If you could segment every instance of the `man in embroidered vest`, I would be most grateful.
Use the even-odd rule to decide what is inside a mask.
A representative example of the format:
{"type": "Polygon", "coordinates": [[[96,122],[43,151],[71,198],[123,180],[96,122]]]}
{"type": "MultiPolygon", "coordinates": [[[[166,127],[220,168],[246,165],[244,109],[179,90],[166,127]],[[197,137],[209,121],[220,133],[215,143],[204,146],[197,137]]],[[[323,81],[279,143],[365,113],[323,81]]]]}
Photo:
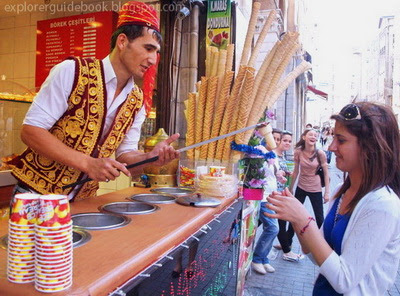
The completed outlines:
{"type": "Polygon", "coordinates": [[[30,108],[23,123],[21,138],[28,148],[20,155],[9,162],[13,167],[13,174],[18,180],[16,192],[37,192],[41,194],[55,193],[68,195],[70,199],[78,200],[95,196],[99,181],[114,180],[121,172],[127,175],[140,173],[142,166],[127,171],[126,165],[147,159],[158,155],[160,160],[151,164],[162,165],[178,157],[178,153],[169,144],[178,139],[179,134],[175,134],[165,141],[160,143],[150,153],[139,153],[137,149],[141,126],[145,118],[142,91],[134,84],[134,79],[140,79],[149,68],[156,63],[160,48],[161,36],[159,32],[159,21],[155,9],[147,4],[131,1],[123,5],[119,15],[117,27],[111,38],[111,54],[102,60],[77,58],[69,58],[53,68],[30,108]],[[64,186],[78,181],[88,176],[93,180],[75,188],[62,189],[64,186]],[[109,158],[115,151],[116,159],[109,158]]]}

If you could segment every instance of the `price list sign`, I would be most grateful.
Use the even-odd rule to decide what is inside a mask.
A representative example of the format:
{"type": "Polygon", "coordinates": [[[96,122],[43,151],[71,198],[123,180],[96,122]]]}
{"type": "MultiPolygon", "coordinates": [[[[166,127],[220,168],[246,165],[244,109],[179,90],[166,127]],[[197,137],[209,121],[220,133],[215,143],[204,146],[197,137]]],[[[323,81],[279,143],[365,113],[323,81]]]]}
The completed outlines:
{"type": "Polygon", "coordinates": [[[66,17],[40,21],[37,22],[37,41],[35,86],[39,88],[48,75],[52,67],[61,62],[70,56],[76,56],[102,59],[110,53],[110,41],[111,35],[116,27],[118,14],[112,11],[105,11],[66,17]]]}

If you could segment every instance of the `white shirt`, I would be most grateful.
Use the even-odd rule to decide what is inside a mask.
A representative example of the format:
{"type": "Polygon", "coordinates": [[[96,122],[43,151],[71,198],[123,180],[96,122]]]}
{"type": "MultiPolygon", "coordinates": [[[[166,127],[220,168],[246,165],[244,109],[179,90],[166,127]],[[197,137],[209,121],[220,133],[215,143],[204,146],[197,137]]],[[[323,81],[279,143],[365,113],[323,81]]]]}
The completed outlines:
{"type": "MultiPolygon", "coordinates": [[[[342,254],[339,256],[336,252],[332,252],[320,267],[320,273],[325,276],[334,289],[338,292],[347,296],[383,295],[395,281],[399,265],[400,255],[400,198],[390,189],[383,187],[367,194],[361,199],[355,208],[351,216],[343,237],[342,246],[342,254]]],[[[330,207],[332,207],[334,200],[331,200],[330,207]]],[[[313,259],[311,254],[308,255],[313,259]]]]}
{"type": "MultiPolygon", "coordinates": [[[[43,128],[49,130],[62,115],[64,114],[68,107],[67,102],[72,90],[75,72],[75,60],[66,60],[53,67],[30,107],[23,122],[25,124],[43,128]]],[[[117,83],[117,79],[108,56],[103,59],[104,71],[104,77],[107,93],[107,112],[105,120],[105,124],[101,138],[103,138],[108,132],[116,115],[118,108],[124,101],[133,88],[134,84],[133,78],[129,80],[124,88],[118,96],[114,99],[117,83]]],[[[124,153],[137,150],[140,137],[141,126],[145,119],[145,111],[143,106],[139,112],[138,112],[132,125],[122,142],[116,151],[116,158],[124,153]]]]}
{"type": "MultiPolygon", "coordinates": [[[[67,102],[72,90],[75,74],[75,60],[66,60],[52,68],[41,88],[30,107],[23,122],[23,124],[39,127],[49,130],[64,113],[68,107],[67,102]]],[[[125,100],[133,88],[134,84],[133,78],[129,80],[124,88],[118,96],[114,99],[117,83],[117,79],[109,58],[109,55],[102,60],[104,67],[104,78],[107,95],[107,112],[103,131],[101,139],[107,134],[117,113],[119,107],[125,100]]],[[[124,153],[137,150],[140,137],[141,126],[145,119],[145,111],[143,106],[139,112],[138,112],[132,125],[115,153],[117,158],[124,153]]],[[[68,195],[70,200],[81,186],[78,186],[68,195]]],[[[86,174],[81,178],[86,178],[86,174]]]]}

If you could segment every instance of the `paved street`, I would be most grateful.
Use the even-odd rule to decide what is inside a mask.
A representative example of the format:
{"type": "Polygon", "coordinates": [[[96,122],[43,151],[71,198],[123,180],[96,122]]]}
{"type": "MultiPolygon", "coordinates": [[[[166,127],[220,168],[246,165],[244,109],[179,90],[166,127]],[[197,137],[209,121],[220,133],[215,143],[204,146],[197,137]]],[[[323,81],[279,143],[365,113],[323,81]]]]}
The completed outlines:
{"type": "MultiPolygon", "coordinates": [[[[313,283],[318,274],[318,266],[314,265],[307,257],[299,262],[289,262],[282,259],[282,252],[273,248],[269,255],[272,266],[276,269],[275,273],[269,273],[266,275],[260,275],[250,270],[246,282],[244,296],[307,296],[312,295],[313,283]]],[[[330,166],[331,186],[331,191],[342,181],[342,173],[334,165],[334,157],[330,166]]],[[[384,296],[400,296],[400,270],[398,270],[395,284],[384,296]]],[[[300,244],[295,236],[293,251],[299,254],[300,250],[300,244]]],[[[308,198],[305,204],[312,214],[312,208],[308,198]]],[[[262,229],[262,227],[258,228],[258,235],[262,229]]],[[[278,243],[277,238],[273,244],[278,243]]],[[[327,209],[325,208],[324,214],[327,209]]]]}

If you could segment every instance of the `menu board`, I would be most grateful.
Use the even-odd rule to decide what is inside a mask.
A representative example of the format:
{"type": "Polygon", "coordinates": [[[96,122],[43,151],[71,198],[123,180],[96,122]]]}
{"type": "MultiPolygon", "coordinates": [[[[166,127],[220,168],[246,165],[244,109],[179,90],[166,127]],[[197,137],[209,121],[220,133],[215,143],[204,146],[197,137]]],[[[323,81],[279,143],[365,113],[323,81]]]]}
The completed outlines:
{"type": "Polygon", "coordinates": [[[116,25],[118,14],[112,11],[99,12],[39,21],[37,23],[37,39],[36,62],[36,73],[35,86],[39,88],[48,75],[52,67],[70,56],[75,56],[95,58],[103,58],[109,54],[110,50],[110,39],[116,25]]]}

